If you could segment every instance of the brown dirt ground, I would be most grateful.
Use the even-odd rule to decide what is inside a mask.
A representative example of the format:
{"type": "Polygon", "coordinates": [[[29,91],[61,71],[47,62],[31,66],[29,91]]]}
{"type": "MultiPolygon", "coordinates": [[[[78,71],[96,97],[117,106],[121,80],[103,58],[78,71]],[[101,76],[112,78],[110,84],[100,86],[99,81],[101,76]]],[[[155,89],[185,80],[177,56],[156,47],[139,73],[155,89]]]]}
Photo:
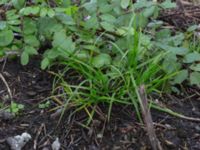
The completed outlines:
{"type": "MultiPolygon", "coordinates": [[[[32,140],[23,148],[26,150],[33,150],[34,141],[38,141],[36,145],[38,150],[49,147],[56,137],[59,137],[63,150],[72,150],[81,149],[98,150],[102,149],[109,150],[146,150],[151,148],[146,131],[144,126],[138,123],[134,109],[130,106],[114,106],[110,122],[106,122],[104,116],[106,116],[108,107],[104,105],[99,106],[99,110],[101,111],[101,115],[96,115],[90,126],[86,128],[82,126],[87,120],[87,116],[84,112],[80,112],[73,115],[70,115],[73,110],[68,110],[65,114],[61,123],[57,126],[58,119],[51,119],[48,109],[44,110],[39,109],[37,105],[47,97],[50,96],[52,84],[52,79],[51,75],[38,69],[39,64],[37,60],[32,61],[29,65],[24,67],[16,60],[12,60],[7,62],[2,73],[8,84],[12,92],[13,98],[17,103],[21,103],[25,105],[25,110],[12,120],[0,120],[0,150],[8,150],[9,148],[5,140],[7,137],[17,135],[26,131],[32,135],[32,140]]],[[[176,150],[180,149],[189,150],[200,150],[200,123],[180,119],[158,111],[152,110],[152,115],[156,132],[164,150],[172,149],[176,150]]],[[[200,117],[200,96],[199,89],[191,88],[187,88],[182,96],[169,95],[162,98],[162,102],[166,104],[171,109],[191,117],[200,117]]],[[[10,100],[6,98],[8,93],[2,81],[0,81],[0,103],[9,104],[10,100]]],[[[0,65],[0,69],[2,69],[3,61],[0,65]]]]}

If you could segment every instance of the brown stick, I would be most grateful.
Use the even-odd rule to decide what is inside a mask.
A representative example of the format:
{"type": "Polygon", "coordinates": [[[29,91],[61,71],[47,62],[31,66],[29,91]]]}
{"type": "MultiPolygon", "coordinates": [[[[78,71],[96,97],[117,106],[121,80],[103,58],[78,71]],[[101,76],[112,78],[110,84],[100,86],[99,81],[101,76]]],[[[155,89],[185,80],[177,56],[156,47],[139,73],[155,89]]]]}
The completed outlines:
{"type": "Polygon", "coordinates": [[[143,119],[146,126],[147,131],[150,142],[153,149],[154,150],[162,150],[162,148],[158,139],[157,138],[153,125],[152,116],[151,118],[151,113],[148,107],[148,102],[146,94],[144,85],[140,86],[140,87],[138,91],[140,96],[140,99],[141,103],[140,103],[142,111],[143,119]]]}
{"type": "Polygon", "coordinates": [[[0,75],[0,79],[2,80],[6,87],[8,92],[8,95],[11,101],[12,101],[12,94],[10,89],[6,80],[2,74],[1,72],[0,75]]]}

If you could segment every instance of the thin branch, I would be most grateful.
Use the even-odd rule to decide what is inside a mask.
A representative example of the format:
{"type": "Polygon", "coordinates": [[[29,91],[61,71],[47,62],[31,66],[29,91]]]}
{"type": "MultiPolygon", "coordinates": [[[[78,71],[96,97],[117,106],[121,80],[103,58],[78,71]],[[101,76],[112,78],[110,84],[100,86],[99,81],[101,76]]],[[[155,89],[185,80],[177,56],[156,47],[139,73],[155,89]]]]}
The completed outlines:
{"type": "Polygon", "coordinates": [[[153,126],[153,123],[150,110],[148,107],[148,102],[146,94],[144,85],[142,85],[141,87],[140,85],[138,92],[140,97],[141,103],[140,103],[142,111],[143,118],[144,122],[146,125],[147,132],[149,137],[150,142],[153,149],[154,150],[163,150],[160,144],[160,142],[157,137],[153,126]]]}
{"type": "Polygon", "coordinates": [[[10,100],[12,101],[13,97],[12,99],[12,94],[7,82],[1,72],[0,74],[0,78],[3,82],[5,85],[7,89],[10,100]]]}

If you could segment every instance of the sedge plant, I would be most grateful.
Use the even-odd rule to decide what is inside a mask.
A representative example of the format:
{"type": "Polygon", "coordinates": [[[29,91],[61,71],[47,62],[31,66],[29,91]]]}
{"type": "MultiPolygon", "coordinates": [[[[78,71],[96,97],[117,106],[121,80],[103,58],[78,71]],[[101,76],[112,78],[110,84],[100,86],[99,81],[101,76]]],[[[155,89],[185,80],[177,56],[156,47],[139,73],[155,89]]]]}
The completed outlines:
{"type": "Polygon", "coordinates": [[[108,43],[112,45],[117,51],[117,55],[113,56],[111,64],[106,64],[102,67],[98,68],[90,62],[92,62],[93,52],[87,60],[82,60],[74,55],[64,60],[61,64],[65,66],[62,73],[56,74],[56,79],[54,83],[54,91],[59,88],[63,89],[64,96],[62,98],[64,101],[60,107],[64,108],[60,119],[62,118],[65,110],[70,107],[75,107],[75,112],[83,110],[88,114],[88,120],[87,124],[90,123],[95,113],[95,106],[102,103],[108,105],[108,120],[110,120],[112,109],[113,104],[128,105],[132,105],[137,114],[138,119],[141,121],[140,109],[139,104],[137,92],[137,85],[141,85],[143,84],[146,86],[148,94],[154,92],[161,92],[166,83],[169,78],[173,76],[172,74],[166,74],[160,65],[166,53],[160,52],[150,56],[146,55],[148,49],[143,46],[141,42],[142,33],[140,29],[133,24],[135,16],[133,16],[130,22],[127,33],[126,37],[126,43],[125,43],[129,47],[125,50],[120,47],[115,43],[110,41],[108,43]],[[82,78],[79,84],[70,84],[65,78],[66,73],[70,70],[75,70],[82,78]]]}

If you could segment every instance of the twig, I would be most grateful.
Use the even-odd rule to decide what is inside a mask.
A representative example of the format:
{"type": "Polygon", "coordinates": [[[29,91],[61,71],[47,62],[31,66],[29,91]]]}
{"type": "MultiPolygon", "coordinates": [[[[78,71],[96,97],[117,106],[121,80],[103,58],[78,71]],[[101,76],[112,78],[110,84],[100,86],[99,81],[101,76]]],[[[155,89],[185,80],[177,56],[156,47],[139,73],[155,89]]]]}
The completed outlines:
{"type": "Polygon", "coordinates": [[[1,72],[3,72],[7,61],[7,57],[4,57],[3,60],[3,64],[1,70],[1,72]]]}
{"type": "Polygon", "coordinates": [[[151,107],[158,110],[169,114],[176,117],[187,120],[196,122],[200,122],[200,118],[189,117],[178,113],[171,110],[171,109],[160,107],[162,106],[152,105],[151,106],[151,107]]]}
{"type": "Polygon", "coordinates": [[[10,100],[12,101],[12,94],[7,82],[2,74],[3,73],[0,73],[0,77],[3,82],[5,85],[7,89],[10,100]]]}
{"type": "Polygon", "coordinates": [[[152,145],[153,150],[162,150],[162,148],[160,144],[160,142],[157,138],[153,125],[153,123],[150,111],[148,107],[148,102],[146,94],[144,85],[142,85],[141,87],[140,85],[138,92],[140,97],[139,97],[141,102],[140,104],[141,106],[144,123],[146,124],[147,131],[151,145],[152,145]]]}
{"type": "Polygon", "coordinates": [[[39,136],[41,133],[41,132],[45,125],[44,124],[43,122],[40,127],[41,128],[39,128],[34,141],[34,147],[33,145],[34,150],[38,149],[37,148],[37,145],[39,136]]]}

